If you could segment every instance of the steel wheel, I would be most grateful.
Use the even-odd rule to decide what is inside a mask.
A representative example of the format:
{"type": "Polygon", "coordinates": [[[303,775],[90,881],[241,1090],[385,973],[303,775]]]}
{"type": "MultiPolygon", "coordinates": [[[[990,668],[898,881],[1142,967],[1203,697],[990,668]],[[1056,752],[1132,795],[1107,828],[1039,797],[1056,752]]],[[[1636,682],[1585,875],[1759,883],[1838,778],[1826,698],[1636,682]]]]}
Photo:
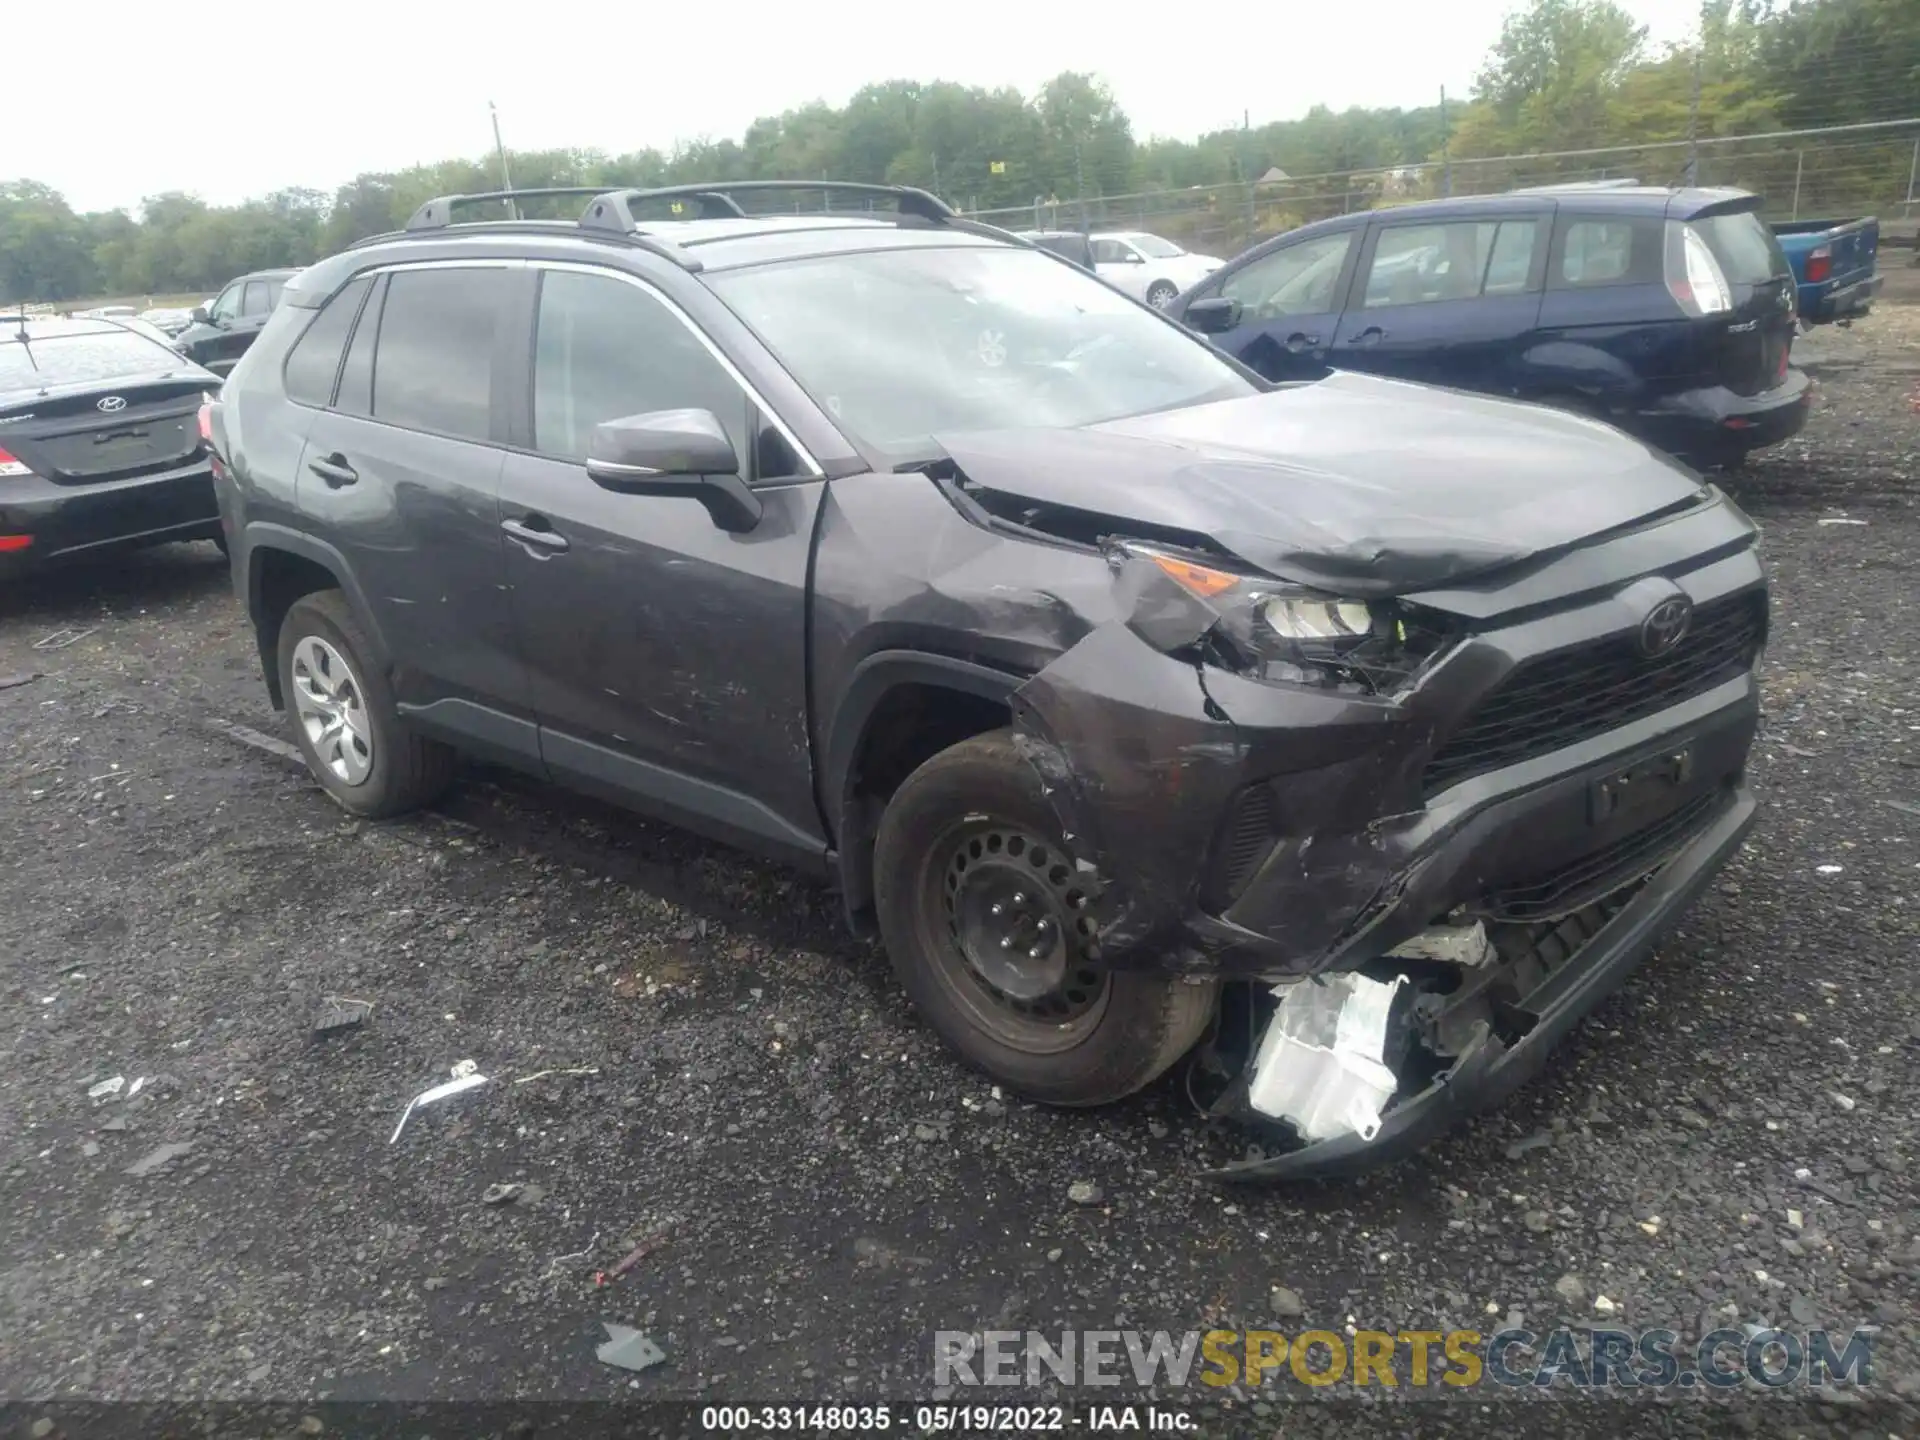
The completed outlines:
{"type": "Polygon", "coordinates": [[[976,815],[950,830],[933,849],[924,876],[930,893],[927,917],[943,932],[928,937],[941,981],[981,1026],[1003,1043],[1030,1054],[1058,1053],[1080,1044],[1102,1019],[1110,992],[1109,975],[1091,952],[1094,924],[1089,911],[1090,895],[1057,843],[1035,836],[1022,827],[976,815]]]}
{"type": "Polygon", "coordinates": [[[297,717],[319,762],[337,779],[349,787],[363,784],[371,773],[374,757],[373,728],[368,717],[363,685],[339,650],[318,635],[306,635],[297,642],[292,659],[293,699],[297,717]]]}

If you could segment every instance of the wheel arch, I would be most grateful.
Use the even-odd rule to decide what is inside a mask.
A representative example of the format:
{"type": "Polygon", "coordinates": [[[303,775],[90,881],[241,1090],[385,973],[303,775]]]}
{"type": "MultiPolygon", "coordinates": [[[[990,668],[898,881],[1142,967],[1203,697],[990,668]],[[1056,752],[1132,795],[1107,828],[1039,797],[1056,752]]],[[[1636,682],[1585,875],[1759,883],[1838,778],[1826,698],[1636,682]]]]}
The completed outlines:
{"type": "Polygon", "coordinates": [[[827,739],[822,806],[833,833],[847,918],[856,934],[874,934],[874,840],[888,799],[904,778],[933,755],[962,740],[1011,723],[1011,697],[1027,677],[961,659],[912,651],[884,651],[868,656],[855,668],[834,714],[827,739]]]}
{"type": "Polygon", "coordinates": [[[277,656],[280,627],[290,606],[304,595],[331,588],[341,589],[356,619],[377,653],[368,659],[385,671],[390,665],[390,650],[342,552],[326,542],[300,531],[271,523],[253,522],[246,527],[246,597],[263,674],[274,708],[285,708],[278,672],[277,656]]]}

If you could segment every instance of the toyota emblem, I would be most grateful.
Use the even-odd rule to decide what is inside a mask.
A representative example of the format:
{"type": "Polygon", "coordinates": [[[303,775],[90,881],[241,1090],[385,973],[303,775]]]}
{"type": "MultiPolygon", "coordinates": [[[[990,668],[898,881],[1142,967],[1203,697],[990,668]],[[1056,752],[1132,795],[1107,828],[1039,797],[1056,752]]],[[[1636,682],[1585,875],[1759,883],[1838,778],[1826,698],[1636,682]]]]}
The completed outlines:
{"type": "Polygon", "coordinates": [[[116,413],[125,409],[127,403],[124,397],[116,395],[112,395],[101,398],[97,403],[97,408],[101,411],[107,413],[116,413]]]}
{"type": "Polygon", "coordinates": [[[1683,594],[1664,599],[1646,615],[1637,634],[1640,652],[1648,658],[1659,657],[1673,650],[1686,635],[1692,618],[1693,606],[1691,599],[1683,594]]]}

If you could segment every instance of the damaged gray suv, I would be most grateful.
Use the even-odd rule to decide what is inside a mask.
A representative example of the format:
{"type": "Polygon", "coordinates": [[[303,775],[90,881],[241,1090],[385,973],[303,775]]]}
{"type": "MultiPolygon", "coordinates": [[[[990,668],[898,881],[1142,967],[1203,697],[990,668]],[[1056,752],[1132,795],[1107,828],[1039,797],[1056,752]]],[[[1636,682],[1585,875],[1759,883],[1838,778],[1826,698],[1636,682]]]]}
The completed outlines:
{"type": "Polygon", "coordinates": [[[836,880],[855,928],[879,935],[918,1012],[971,1064],[1027,1097],[1077,1107],[1125,1097],[1192,1052],[1219,1111],[1264,1128],[1266,1156],[1224,1173],[1273,1177],[1350,1172],[1406,1152],[1517,1086],[1679,917],[1741,841],[1755,809],[1744,783],[1768,604],[1753,524],[1711,484],[1606,425],[1557,411],[1353,374],[1274,386],[1073,265],[906,188],[767,184],[516,195],[523,208],[587,203],[576,219],[454,219],[483,196],[433,200],[406,227],[305,269],[206,415],[236,585],[250,610],[267,683],[321,786],[348,811],[379,818],[433,801],[463,752],[607,797],[836,880]],[[763,213],[770,192],[816,191],[808,215],[763,213]]]}

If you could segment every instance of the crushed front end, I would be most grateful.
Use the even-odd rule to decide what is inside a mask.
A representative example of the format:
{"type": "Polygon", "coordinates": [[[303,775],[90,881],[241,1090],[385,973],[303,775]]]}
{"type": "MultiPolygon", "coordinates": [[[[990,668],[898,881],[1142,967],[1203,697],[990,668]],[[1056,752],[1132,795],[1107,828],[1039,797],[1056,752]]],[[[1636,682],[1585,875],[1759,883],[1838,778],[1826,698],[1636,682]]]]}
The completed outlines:
{"type": "Polygon", "coordinates": [[[1150,541],[1110,545],[1119,609],[1015,693],[1015,728],[1095,886],[1099,958],[1112,969],[1158,968],[1243,981],[1195,1064],[1217,1080],[1212,1108],[1269,1132],[1269,1155],[1217,1173],[1228,1178],[1289,1178],[1358,1172],[1421,1147],[1464,1115],[1501,1099],[1541,1067],[1550,1048],[1654,947],[1741,842],[1755,811],[1743,777],[1759,714],[1754,668],[1767,636],[1767,595],[1751,522],[1715,491],[1579,545],[1498,567],[1407,565],[1408,583],[1290,585],[1234,566],[1230,558],[1150,541]]]}

